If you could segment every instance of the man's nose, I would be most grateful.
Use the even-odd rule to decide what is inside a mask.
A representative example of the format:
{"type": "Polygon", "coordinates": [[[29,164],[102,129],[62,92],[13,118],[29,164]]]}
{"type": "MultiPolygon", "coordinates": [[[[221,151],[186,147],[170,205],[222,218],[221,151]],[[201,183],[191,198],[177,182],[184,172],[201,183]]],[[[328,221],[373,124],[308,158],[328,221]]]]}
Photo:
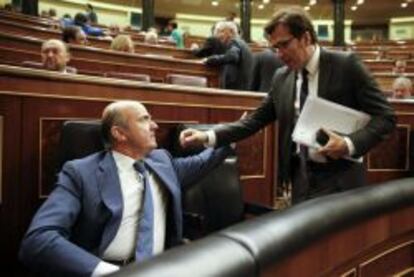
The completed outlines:
{"type": "Polygon", "coordinates": [[[155,121],[151,121],[151,128],[154,130],[158,129],[158,126],[156,122],[155,121]]]}

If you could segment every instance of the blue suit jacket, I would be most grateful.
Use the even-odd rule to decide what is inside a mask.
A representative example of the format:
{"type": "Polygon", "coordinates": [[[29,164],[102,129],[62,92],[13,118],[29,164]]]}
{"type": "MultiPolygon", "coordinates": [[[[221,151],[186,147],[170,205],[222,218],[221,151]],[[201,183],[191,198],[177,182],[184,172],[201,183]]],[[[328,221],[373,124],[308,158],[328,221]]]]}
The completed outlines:
{"type": "MultiPolygon", "coordinates": [[[[19,254],[22,261],[33,270],[46,275],[57,276],[90,276],[97,265],[101,261],[99,257],[105,250],[116,234],[122,217],[123,203],[119,180],[115,163],[111,153],[103,151],[91,155],[82,159],[66,162],[58,178],[57,186],[36,214],[23,240],[19,254]]],[[[166,150],[153,150],[145,160],[146,164],[159,178],[169,193],[170,199],[167,222],[167,247],[176,244],[182,239],[182,217],[181,194],[182,187],[190,184],[207,173],[224,159],[231,150],[227,147],[214,150],[209,148],[197,155],[186,158],[172,158],[166,150]]]]}

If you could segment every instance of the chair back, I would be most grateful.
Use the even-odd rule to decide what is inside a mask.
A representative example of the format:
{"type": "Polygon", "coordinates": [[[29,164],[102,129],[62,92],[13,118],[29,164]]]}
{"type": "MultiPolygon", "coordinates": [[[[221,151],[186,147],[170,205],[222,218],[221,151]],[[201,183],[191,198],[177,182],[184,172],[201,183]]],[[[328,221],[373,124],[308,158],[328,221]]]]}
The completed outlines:
{"type": "MultiPolygon", "coordinates": [[[[244,204],[238,169],[237,158],[235,154],[226,159],[223,163],[216,168],[197,183],[190,186],[187,190],[183,192],[183,209],[185,213],[195,214],[202,218],[203,236],[207,234],[229,226],[241,221],[244,219],[244,204]]],[[[181,131],[187,128],[192,128],[204,130],[211,128],[214,125],[202,124],[182,124],[177,127],[177,140],[181,131]]],[[[179,156],[187,156],[198,152],[202,149],[183,149],[177,142],[174,147],[174,155],[179,156]]],[[[192,238],[199,235],[192,233],[185,233],[186,237],[192,238]]],[[[184,226],[184,231],[194,232],[190,226],[184,226]]]]}
{"type": "Polygon", "coordinates": [[[42,63],[33,61],[24,61],[20,64],[24,67],[27,67],[37,69],[44,69],[42,63]]]}
{"type": "Polygon", "coordinates": [[[136,81],[151,82],[151,79],[149,75],[145,74],[130,73],[118,72],[106,72],[105,75],[105,77],[110,77],[123,79],[136,81]]]}
{"type": "Polygon", "coordinates": [[[207,78],[205,77],[187,75],[175,74],[168,74],[166,77],[166,83],[182,85],[188,86],[207,87],[207,78]]]}
{"type": "Polygon", "coordinates": [[[101,133],[101,125],[100,121],[66,121],[62,128],[58,151],[58,164],[57,169],[60,170],[64,163],[67,161],[84,157],[95,152],[103,150],[105,146],[101,133]]]}

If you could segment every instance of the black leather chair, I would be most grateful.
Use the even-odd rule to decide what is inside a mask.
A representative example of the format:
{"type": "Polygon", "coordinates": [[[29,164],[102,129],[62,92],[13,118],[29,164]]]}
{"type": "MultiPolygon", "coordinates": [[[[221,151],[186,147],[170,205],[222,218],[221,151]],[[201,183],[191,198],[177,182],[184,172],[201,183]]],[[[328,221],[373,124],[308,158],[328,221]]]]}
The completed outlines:
{"type": "Polygon", "coordinates": [[[101,133],[101,125],[100,121],[66,121],[62,128],[58,151],[58,161],[57,168],[59,171],[65,162],[71,160],[81,158],[93,153],[104,149],[105,145],[101,133]]]}
{"type": "MultiPolygon", "coordinates": [[[[245,220],[250,215],[260,215],[274,210],[272,208],[257,204],[244,202],[243,197],[242,189],[239,176],[237,157],[234,152],[232,156],[228,157],[225,161],[196,184],[194,184],[183,193],[183,207],[185,214],[184,234],[186,238],[195,239],[245,220]]],[[[175,143],[172,152],[174,156],[187,156],[201,151],[202,147],[189,149],[184,149],[179,145],[178,138],[181,131],[187,128],[193,128],[201,130],[205,130],[210,129],[214,125],[204,124],[182,124],[177,127],[175,143]]]]}

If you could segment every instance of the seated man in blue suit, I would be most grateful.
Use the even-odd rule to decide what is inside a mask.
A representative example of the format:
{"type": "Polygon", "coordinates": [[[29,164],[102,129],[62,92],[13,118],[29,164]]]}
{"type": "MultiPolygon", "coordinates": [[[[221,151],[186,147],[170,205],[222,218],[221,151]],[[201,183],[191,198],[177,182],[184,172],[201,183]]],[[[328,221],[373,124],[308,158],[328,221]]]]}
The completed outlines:
{"type": "Polygon", "coordinates": [[[186,158],[172,158],[166,150],[154,150],[157,146],[155,134],[158,127],[142,104],[134,101],[119,101],[108,105],[103,112],[102,129],[105,138],[111,146],[109,150],[96,153],[81,159],[67,162],[60,173],[55,189],[36,214],[22,242],[20,253],[21,260],[33,270],[43,275],[56,276],[102,276],[118,270],[120,266],[133,261],[139,262],[159,253],[166,248],[179,244],[182,238],[182,217],[181,194],[182,188],[200,178],[220,163],[231,152],[229,147],[215,149],[209,148],[197,155],[186,158]]]}

